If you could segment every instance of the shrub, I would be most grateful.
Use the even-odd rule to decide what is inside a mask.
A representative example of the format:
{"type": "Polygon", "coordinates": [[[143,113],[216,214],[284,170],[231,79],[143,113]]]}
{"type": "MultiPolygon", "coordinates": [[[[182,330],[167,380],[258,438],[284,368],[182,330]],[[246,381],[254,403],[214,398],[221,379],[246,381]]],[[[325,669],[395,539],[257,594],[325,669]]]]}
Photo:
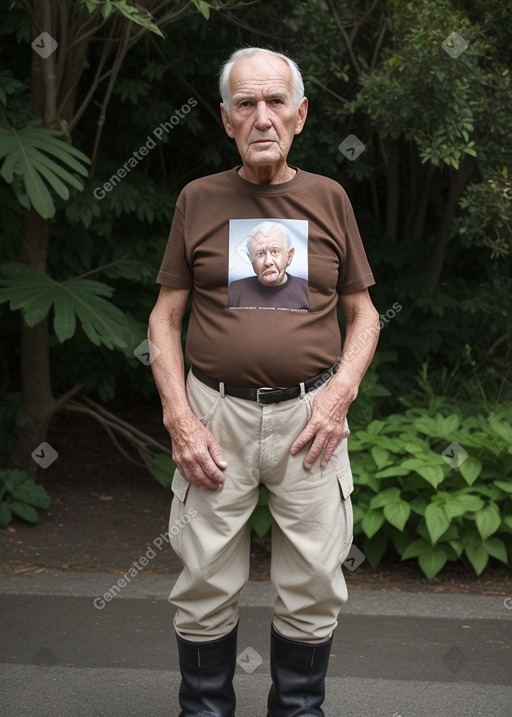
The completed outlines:
{"type": "Polygon", "coordinates": [[[45,509],[49,507],[51,499],[43,486],[35,483],[25,471],[15,470],[0,470],[0,528],[6,527],[11,521],[14,514],[26,521],[33,523],[38,521],[37,509],[45,509]]]}
{"type": "Polygon", "coordinates": [[[356,489],[354,495],[354,534],[364,536],[361,546],[370,564],[376,567],[388,549],[394,549],[402,560],[416,558],[423,573],[431,580],[450,560],[467,559],[477,575],[481,574],[491,557],[509,565],[505,539],[509,541],[512,530],[512,426],[509,418],[511,414],[503,408],[487,416],[477,415],[464,416],[460,404],[452,407],[445,399],[432,399],[428,408],[410,408],[403,414],[392,414],[384,420],[375,420],[349,437],[349,451],[356,489]]]}

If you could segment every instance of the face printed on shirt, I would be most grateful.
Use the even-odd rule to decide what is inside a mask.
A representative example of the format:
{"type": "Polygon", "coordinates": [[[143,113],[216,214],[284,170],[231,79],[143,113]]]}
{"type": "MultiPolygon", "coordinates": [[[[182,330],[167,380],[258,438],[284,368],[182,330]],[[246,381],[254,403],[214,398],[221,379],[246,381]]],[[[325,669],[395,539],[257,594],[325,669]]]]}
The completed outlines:
{"type": "Polygon", "coordinates": [[[251,242],[249,255],[253,269],[259,281],[263,286],[272,287],[279,286],[287,281],[286,269],[291,263],[295,249],[287,247],[287,241],[280,230],[276,229],[267,236],[260,232],[256,233],[251,242]]]}

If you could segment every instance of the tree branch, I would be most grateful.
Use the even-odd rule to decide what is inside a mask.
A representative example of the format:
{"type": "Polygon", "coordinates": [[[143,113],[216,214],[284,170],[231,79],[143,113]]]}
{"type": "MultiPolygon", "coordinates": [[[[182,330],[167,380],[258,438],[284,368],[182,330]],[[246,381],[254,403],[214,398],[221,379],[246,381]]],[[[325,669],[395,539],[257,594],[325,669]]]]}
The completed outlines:
{"type": "Polygon", "coordinates": [[[91,160],[91,166],[89,174],[91,178],[94,174],[95,166],[102,132],[106,116],[106,111],[112,95],[116,81],[122,66],[124,59],[129,48],[128,42],[130,34],[131,26],[129,21],[126,21],[124,29],[123,36],[119,44],[117,52],[111,70],[111,75],[105,93],[101,107],[97,125],[98,126],[94,142],[91,160]]]}
{"type": "Polygon", "coordinates": [[[346,44],[348,52],[355,70],[358,75],[362,74],[361,73],[361,69],[358,61],[355,55],[353,48],[352,42],[347,33],[341,22],[339,17],[335,6],[333,0],[328,0],[335,22],[346,44]]]}

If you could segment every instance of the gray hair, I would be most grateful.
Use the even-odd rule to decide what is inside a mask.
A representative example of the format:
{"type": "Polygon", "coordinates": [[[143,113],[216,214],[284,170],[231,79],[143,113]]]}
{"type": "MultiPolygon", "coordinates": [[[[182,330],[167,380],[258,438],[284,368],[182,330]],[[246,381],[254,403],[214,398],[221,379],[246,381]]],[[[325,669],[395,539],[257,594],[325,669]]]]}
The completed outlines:
{"type": "Polygon", "coordinates": [[[295,62],[285,55],[268,49],[255,47],[249,47],[240,49],[232,53],[221,69],[219,87],[223,105],[226,111],[230,112],[231,98],[231,93],[229,83],[230,74],[233,66],[237,60],[246,57],[251,57],[260,53],[266,53],[285,61],[290,69],[292,78],[292,84],[295,102],[297,109],[304,96],[304,85],[300,70],[298,66],[295,62]]]}
{"type": "Polygon", "coordinates": [[[259,224],[251,230],[247,237],[247,253],[250,257],[252,242],[256,234],[260,233],[267,237],[274,231],[278,230],[286,241],[287,249],[291,249],[291,236],[287,228],[279,222],[265,221],[259,224]]]}

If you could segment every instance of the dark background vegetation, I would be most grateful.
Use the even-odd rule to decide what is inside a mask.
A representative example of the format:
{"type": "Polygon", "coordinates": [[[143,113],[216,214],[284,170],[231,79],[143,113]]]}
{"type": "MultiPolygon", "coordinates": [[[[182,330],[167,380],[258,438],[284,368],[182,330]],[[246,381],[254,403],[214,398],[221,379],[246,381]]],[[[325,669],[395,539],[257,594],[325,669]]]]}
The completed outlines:
{"type": "MultiPolygon", "coordinates": [[[[427,577],[434,577],[448,561],[465,561],[479,574],[495,560],[510,565],[512,525],[511,245],[512,175],[511,14],[501,0],[355,0],[322,0],[262,2],[146,2],[138,9],[126,0],[2,2],[0,28],[0,159],[1,255],[0,522],[7,526],[14,515],[33,522],[50,501],[37,480],[32,451],[46,439],[55,416],[94,416],[123,450],[167,486],[173,470],[168,442],[135,428],[126,419],[137,405],[160,407],[150,371],[133,353],[146,337],[146,324],[159,288],[154,284],[179,192],[189,180],[233,167],[239,160],[234,144],[224,133],[218,112],[217,70],[235,48],[257,45],[288,53],[301,67],[311,107],[306,126],[292,147],[289,162],[340,181],[351,198],[377,283],[370,291],[384,323],[377,355],[349,415],[354,479],[356,540],[373,566],[386,557],[416,558],[427,577]],[[198,103],[102,200],[97,191],[191,97],[198,103]],[[29,45],[44,29],[59,42],[58,50],[42,60],[29,45]],[[365,151],[353,162],[337,146],[351,133],[364,143],[365,151]],[[469,45],[455,58],[441,46],[456,31],[469,45]]],[[[266,535],[270,522],[263,490],[252,524],[258,535],[266,535]]]]}

